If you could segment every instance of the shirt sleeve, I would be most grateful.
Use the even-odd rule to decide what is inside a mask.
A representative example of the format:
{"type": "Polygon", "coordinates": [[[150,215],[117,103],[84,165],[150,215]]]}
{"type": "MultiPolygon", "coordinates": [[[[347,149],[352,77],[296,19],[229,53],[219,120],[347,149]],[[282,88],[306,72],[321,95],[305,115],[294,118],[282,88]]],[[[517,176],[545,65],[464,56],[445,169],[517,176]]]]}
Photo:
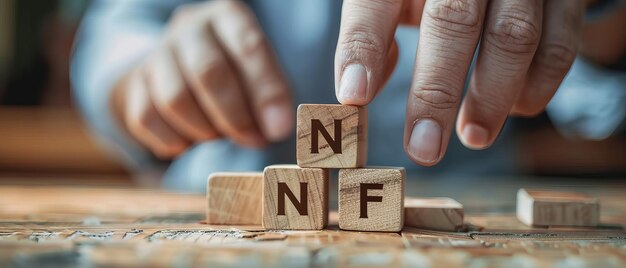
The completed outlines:
{"type": "Polygon", "coordinates": [[[71,64],[71,78],[74,97],[82,113],[98,140],[111,155],[123,158],[121,162],[126,164],[139,174],[163,169],[163,163],[159,163],[150,153],[125,134],[114,119],[109,104],[110,93],[113,86],[125,72],[129,70],[155,46],[163,30],[165,23],[172,12],[177,6],[188,1],[178,0],[95,0],[89,8],[80,27],[78,32],[71,64]]]}
{"type": "Polygon", "coordinates": [[[595,140],[602,140],[621,131],[626,120],[626,72],[604,68],[579,57],[575,61],[572,67],[562,83],[559,89],[549,104],[546,110],[548,115],[559,131],[565,136],[595,140]]]}

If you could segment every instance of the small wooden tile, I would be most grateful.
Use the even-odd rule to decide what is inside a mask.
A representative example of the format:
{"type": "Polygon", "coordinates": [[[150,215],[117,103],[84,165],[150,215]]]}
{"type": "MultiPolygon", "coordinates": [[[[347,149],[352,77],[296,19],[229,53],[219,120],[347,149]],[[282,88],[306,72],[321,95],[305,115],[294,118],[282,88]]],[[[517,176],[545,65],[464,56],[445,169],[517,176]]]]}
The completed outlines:
{"type": "Polygon", "coordinates": [[[520,189],[517,194],[517,216],[520,221],[530,226],[597,226],[599,222],[599,213],[600,215],[599,203],[597,199],[581,193],[534,190],[520,189]]]}
{"type": "Polygon", "coordinates": [[[345,230],[398,232],[403,228],[405,176],[406,177],[404,168],[388,167],[367,167],[369,168],[349,169],[341,169],[339,172],[339,224],[340,228],[345,230]]]}
{"type": "Polygon", "coordinates": [[[340,105],[318,104],[303,104],[298,107],[297,116],[297,162],[300,167],[339,168],[351,168],[362,167],[366,164],[367,152],[367,109],[363,107],[340,105]]]}
{"type": "Polygon", "coordinates": [[[327,226],[328,222],[328,211],[329,173],[328,169],[314,168],[303,168],[293,165],[274,165],[265,168],[264,173],[263,216],[263,225],[266,230],[320,230],[327,226]]]}
{"type": "Polygon", "coordinates": [[[405,214],[405,226],[415,227],[417,228],[444,231],[456,231],[463,227],[464,210],[462,205],[454,199],[448,198],[417,198],[407,197],[404,202],[405,214]]]}
{"type": "Polygon", "coordinates": [[[207,195],[208,203],[206,219],[208,224],[225,225],[260,225],[262,222],[262,204],[263,182],[263,173],[260,172],[250,173],[237,172],[239,173],[212,173],[208,179],[207,188],[207,195]]]}
{"type": "Polygon", "coordinates": [[[255,237],[256,242],[257,241],[266,241],[281,240],[285,240],[287,237],[287,235],[282,233],[265,233],[263,234],[255,237]]]}

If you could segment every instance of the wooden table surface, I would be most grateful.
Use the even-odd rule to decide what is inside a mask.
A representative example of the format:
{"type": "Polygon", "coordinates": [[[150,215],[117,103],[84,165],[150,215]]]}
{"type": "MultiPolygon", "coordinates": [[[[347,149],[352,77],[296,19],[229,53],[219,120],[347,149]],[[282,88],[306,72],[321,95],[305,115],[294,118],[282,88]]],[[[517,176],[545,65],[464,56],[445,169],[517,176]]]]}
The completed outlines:
{"type": "Polygon", "coordinates": [[[337,213],[331,213],[331,227],[322,231],[280,231],[266,232],[259,226],[211,226],[204,224],[205,195],[181,194],[161,191],[90,186],[86,187],[19,185],[0,185],[0,267],[31,267],[52,266],[75,267],[124,266],[153,267],[223,266],[232,267],[264,266],[269,267],[315,267],[386,266],[445,267],[464,266],[483,267],[506,266],[543,267],[559,266],[566,267],[626,267],[626,183],[622,181],[526,179],[522,180],[488,179],[469,184],[456,186],[435,180],[413,180],[407,183],[408,195],[447,195],[456,198],[466,206],[466,228],[464,232],[448,233],[406,228],[400,233],[373,233],[341,231],[336,227],[337,213]],[[584,191],[600,198],[602,209],[602,225],[598,228],[530,228],[519,223],[514,215],[514,194],[519,186],[584,191]]]}

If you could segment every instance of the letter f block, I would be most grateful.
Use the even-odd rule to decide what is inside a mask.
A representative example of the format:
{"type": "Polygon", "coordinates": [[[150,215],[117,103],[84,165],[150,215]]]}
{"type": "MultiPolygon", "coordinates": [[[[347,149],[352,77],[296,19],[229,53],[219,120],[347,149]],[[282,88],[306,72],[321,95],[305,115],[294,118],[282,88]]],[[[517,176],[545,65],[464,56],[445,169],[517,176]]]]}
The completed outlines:
{"type": "Polygon", "coordinates": [[[339,172],[339,227],[344,230],[365,231],[398,232],[402,229],[404,222],[404,204],[405,172],[404,168],[399,168],[391,167],[387,168],[381,167],[367,167],[369,168],[349,169],[341,169],[339,172]]]}
{"type": "Polygon", "coordinates": [[[263,190],[263,208],[262,213],[263,223],[263,227],[268,230],[320,230],[326,227],[328,222],[328,208],[329,172],[327,169],[315,168],[303,168],[293,165],[273,165],[265,168],[263,176],[264,177],[263,190]]]}
{"type": "Polygon", "coordinates": [[[362,107],[342,105],[314,104],[304,104],[299,106],[297,113],[297,162],[299,167],[333,168],[351,168],[362,167],[366,164],[367,152],[367,109],[362,107]]]}

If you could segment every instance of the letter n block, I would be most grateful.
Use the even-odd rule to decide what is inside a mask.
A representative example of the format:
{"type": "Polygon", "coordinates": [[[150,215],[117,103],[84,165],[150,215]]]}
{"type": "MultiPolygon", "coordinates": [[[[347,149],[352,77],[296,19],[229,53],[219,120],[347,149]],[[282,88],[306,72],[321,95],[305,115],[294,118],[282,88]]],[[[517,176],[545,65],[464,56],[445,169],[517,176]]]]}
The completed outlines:
{"type": "Polygon", "coordinates": [[[398,232],[402,229],[404,222],[404,204],[405,172],[404,168],[393,168],[373,167],[371,168],[349,169],[341,169],[339,172],[339,225],[341,229],[359,231],[375,231],[398,232]]]}
{"type": "Polygon", "coordinates": [[[304,104],[299,106],[297,113],[297,162],[300,167],[335,168],[351,168],[362,167],[366,164],[367,152],[367,110],[363,107],[340,105],[304,104]]]}
{"type": "Polygon", "coordinates": [[[329,172],[327,169],[315,168],[303,168],[293,165],[276,165],[266,167],[264,171],[263,202],[263,227],[268,230],[320,230],[326,227],[328,222],[328,210],[329,172]]]}

